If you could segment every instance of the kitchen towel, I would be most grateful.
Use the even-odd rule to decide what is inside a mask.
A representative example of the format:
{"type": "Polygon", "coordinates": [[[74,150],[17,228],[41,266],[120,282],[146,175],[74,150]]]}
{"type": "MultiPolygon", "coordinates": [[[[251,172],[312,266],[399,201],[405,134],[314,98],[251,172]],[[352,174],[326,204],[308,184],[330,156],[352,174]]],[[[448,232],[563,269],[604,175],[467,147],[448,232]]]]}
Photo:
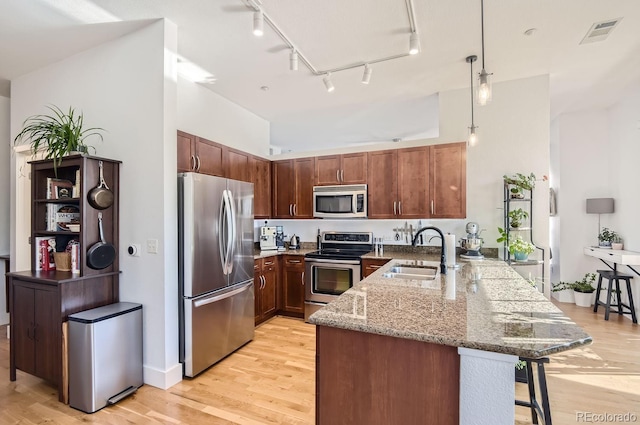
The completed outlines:
{"type": "Polygon", "coordinates": [[[456,235],[448,233],[445,236],[445,243],[446,261],[447,267],[453,268],[456,264],[456,235]]]}
{"type": "Polygon", "coordinates": [[[456,272],[452,271],[446,275],[445,284],[445,298],[451,300],[455,300],[456,296],[456,272]]]}

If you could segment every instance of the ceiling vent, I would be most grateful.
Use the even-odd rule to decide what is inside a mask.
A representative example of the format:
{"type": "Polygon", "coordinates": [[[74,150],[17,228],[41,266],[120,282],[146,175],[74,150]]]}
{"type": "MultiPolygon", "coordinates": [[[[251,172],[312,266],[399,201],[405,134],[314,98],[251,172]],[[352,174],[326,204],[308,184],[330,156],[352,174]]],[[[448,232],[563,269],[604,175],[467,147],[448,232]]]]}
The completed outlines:
{"type": "Polygon", "coordinates": [[[581,44],[589,43],[594,42],[599,42],[605,40],[616,26],[618,25],[622,18],[615,19],[594,23],[580,43],[581,44]]]}

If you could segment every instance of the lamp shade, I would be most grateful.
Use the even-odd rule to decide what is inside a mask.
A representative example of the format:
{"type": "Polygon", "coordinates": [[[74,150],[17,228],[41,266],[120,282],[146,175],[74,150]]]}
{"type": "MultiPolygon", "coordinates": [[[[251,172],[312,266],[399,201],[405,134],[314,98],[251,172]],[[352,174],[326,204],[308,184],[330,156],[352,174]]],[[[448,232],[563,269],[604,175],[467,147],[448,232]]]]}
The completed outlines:
{"type": "Polygon", "coordinates": [[[605,214],[614,212],[614,198],[592,198],[586,200],[586,212],[589,214],[605,214]]]}

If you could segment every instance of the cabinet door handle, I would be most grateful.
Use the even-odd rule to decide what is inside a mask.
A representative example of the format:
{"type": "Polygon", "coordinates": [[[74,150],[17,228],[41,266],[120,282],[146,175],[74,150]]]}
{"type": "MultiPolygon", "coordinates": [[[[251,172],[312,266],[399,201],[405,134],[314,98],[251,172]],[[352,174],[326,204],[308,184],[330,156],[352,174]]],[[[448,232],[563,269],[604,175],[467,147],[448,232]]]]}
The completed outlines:
{"type": "Polygon", "coordinates": [[[382,266],[378,265],[370,265],[366,267],[368,267],[369,268],[374,269],[378,269],[382,266]]]}
{"type": "Polygon", "coordinates": [[[274,263],[273,261],[269,262],[267,262],[265,261],[264,265],[266,266],[273,265],[274,263]]]}
{"type": "Polygon", "coordinates": [[[297,216],[297,203],[295,204],[293,204],[293,215],[296,216],[297,216]]]}
{"type": "Polygon", "coordinates": [[[431,200],[431,205],[430,210],[431,208],[431,214],[434,214],[434,200],[431,200]]]}
{"type": "Polygon", "coordinates": [[[396,211],[396,207],[397,203],[395,200],[393,203],[393,214],[396,215],[397,215],[396,211]]]}
{"type": "Polygon", "coordinates": [[[304,286],[304,277],[305,273],[303,270],[301,277],[301,285],[304,286]]]}
{"type": "Polygon", "coordinates": [[[398,201],[398,215],[402,215],[401,206],[401,201],[398,201]]]}
{"type": "Polygon", "coordinates": [[[302,262],[299,260],[288,260],[289,263],[293,263],[297,264],[302,262]]]}
{"type": "Polygon", "coordinates": [[[199,157],[200,156],[196,156],[197,162],[197,167],[196,171],[200,171],[201,165],[201,161],[199,157]]]}
{"type": "Polygon", "coordinates": [[[292,216],[293,214],[292,209],[293,205],[291,203],[289,206],[289,215],[292,216]]]}
{"type": "Polygon", "coordinates": [[[196,157],[197,156],[193,155],[192,154],[191,159],[192,164],[191,169],[195,171],[196,169],[196,157]]]}
{"type": "Polygon", "coordinates": [[[344,170],[341,170],[341,182],[344,182],[344,170]]]}
{"type": "Polygon", "coordinates": [[[38,339],[39,332],[37,330],[39,325],[37,324],[35,324],[33,328],[33,340],[37,342],[39,342],[39,337],[38,339]]]}
{"type": "Polygon", "coordinates": [[[336,170],[336,179],[339,183],[340,181],[340,170],[336,170]]]}

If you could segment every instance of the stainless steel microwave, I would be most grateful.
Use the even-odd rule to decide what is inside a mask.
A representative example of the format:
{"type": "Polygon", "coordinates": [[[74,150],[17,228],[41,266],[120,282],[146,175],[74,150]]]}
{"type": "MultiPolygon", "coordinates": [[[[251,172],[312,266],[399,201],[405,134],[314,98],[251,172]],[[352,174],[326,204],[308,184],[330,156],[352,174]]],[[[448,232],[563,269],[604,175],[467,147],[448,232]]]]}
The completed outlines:
{"type": "Polygon", "coordinates": [[[318,186],[314,186],[313,191],[313,205],[314,217],[319,218],[367,218],[367,184],[360,184],[358,185],[318,186]]]}

